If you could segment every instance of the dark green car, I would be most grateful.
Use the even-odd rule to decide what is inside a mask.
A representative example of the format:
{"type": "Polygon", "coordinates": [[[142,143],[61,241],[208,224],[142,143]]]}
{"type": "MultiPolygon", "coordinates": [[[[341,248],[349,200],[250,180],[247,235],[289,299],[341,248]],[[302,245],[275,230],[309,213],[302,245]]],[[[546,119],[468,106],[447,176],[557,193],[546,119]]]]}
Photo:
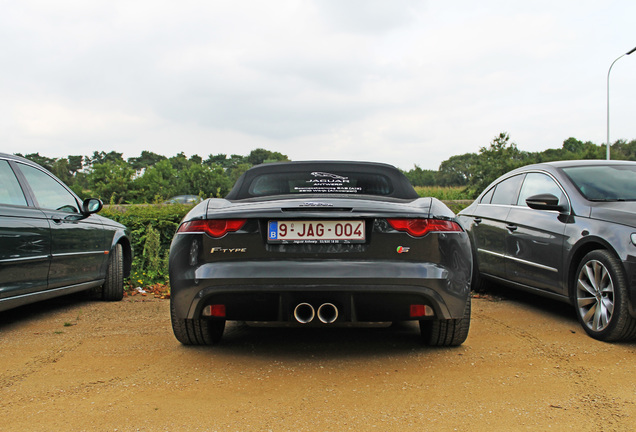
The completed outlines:
{"type": "Polygon", "coordinates": [[[125,226],[96,214],[102,207],[102,201],[93,198],[82,201],[58,179],[42,167],[24,158],[0,153],[0,254],[0,311],[46,299],[84,290],[93,290],[104,300],[120,300],[123,296],[123,280],[130,272],[132,257],[131,245],[125,226]]]}

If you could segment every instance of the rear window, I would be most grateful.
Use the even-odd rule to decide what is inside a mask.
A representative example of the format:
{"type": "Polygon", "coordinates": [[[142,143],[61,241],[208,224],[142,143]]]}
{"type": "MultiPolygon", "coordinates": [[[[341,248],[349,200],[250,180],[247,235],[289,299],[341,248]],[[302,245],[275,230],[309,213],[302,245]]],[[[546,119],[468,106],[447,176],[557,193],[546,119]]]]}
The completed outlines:
{"type": "Polygon", "coordinates": [[[373,174],[338,172],[328,172],[315,171],[311,172],[298,172],[278,174],[265,174],[257,177],[250,183],[249,194],[255,197],[274,195],[315,194],[360,194],[386,196],[391,194],[393,190],[390,180],[385,176],[377,174],[373,174]]]}
{"type": "Polygon", "coordinates": [[[294,162],[260,165],[252,168],[242,175],[225,198],[229,200],[237,200],[278,196],[330,196],[373,196],[400,199],[415,199],[419,196],[403,173],[391,165],[367,162],[294,162]]]}

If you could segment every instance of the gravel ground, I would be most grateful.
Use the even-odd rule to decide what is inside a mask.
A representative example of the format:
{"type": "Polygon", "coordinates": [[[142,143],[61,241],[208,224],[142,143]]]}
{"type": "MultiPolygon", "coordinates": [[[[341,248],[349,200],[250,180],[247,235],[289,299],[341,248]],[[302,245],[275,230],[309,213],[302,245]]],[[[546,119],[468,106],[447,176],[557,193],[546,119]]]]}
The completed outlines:
{"type": "Polygon", "coordinates": [[[117,303],[90,302],[78,295],[0,313],[0,431],[416,431],[429,430],[452,431],[535,430],[636,431],[636,343],[608,344],[590,339],[579,326],[569,306],[527,296],[474,298],[471,330],[467,342],[458,348],[430,348],[418,344],[419,327],[411,323],[382,328],[308,328],[254,327],[238,323],[229,323],[222,344],[215,347],[184,347],[174,339],[170,325],[168,300],[133,297],[117,303]]]}

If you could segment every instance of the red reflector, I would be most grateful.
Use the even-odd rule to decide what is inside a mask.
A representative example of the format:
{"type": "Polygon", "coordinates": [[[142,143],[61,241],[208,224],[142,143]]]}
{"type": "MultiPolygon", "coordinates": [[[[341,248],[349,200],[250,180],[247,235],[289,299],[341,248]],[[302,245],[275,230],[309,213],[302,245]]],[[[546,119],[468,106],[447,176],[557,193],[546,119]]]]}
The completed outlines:
{"type": "Polygon", "coordinates": [[[215,305],[210,305],[206,306],[203,310],[203,316],[221,317],[225,317],[226,315],[226,310],[225,305],[221,304],[217,304],[215,305]]]}
{"type": "Polygon", "coordinates": [[[430,306],[426,305],[411,305],[410,308],[410,316],[413,318],[428,316],[432,316],[434,315],[434,311],[433,310],[430,306]]]}
{"type": "Polygon", "coordinates": [[[184,223],[179,227],[178,232],[203,232],[213,237],[221,237],[228,233],[240,230],[246,222],[246,219],[232,219],[228,220],[223,219],[219,220],[197,220],[184,223]]]}
{"type": "Polygon", "coordinates": [[[462,229],[456,222],[448,220],[432,219],[423,219],[420,218],[416,219],[386,219],[393,229],[400,231],[406,232],[411,235],[417,237],[421,237],[430,232],[461,232],[462,229]]]}

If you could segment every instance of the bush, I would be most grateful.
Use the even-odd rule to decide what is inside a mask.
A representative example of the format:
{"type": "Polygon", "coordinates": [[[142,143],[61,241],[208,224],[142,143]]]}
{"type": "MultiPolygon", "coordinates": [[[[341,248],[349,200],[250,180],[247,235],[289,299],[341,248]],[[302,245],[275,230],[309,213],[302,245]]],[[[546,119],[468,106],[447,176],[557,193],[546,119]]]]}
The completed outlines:
{"type": "Polygon", "coordinates": [[[419,196],[424,197],[433,197],[443,201],[448,200],[467,200],[471,199],[470,192],[466,191],[466,187],[452,187],[430,186],[425,186],[421,187],[414,187],[419,196]]]}
{"type": "Polygon", "coordinates": [[[127,205],[105,206],[100,214],[125,225],[129,229],[134,255],[131,274],[127,281],[129,288],[144,287],[156,284],[168,285],[168,265],[169,249],[172,238],[182,219],[192,207],[191,205],[174,204],[168,205],[160,204],[158,205],[127,205]]]}

